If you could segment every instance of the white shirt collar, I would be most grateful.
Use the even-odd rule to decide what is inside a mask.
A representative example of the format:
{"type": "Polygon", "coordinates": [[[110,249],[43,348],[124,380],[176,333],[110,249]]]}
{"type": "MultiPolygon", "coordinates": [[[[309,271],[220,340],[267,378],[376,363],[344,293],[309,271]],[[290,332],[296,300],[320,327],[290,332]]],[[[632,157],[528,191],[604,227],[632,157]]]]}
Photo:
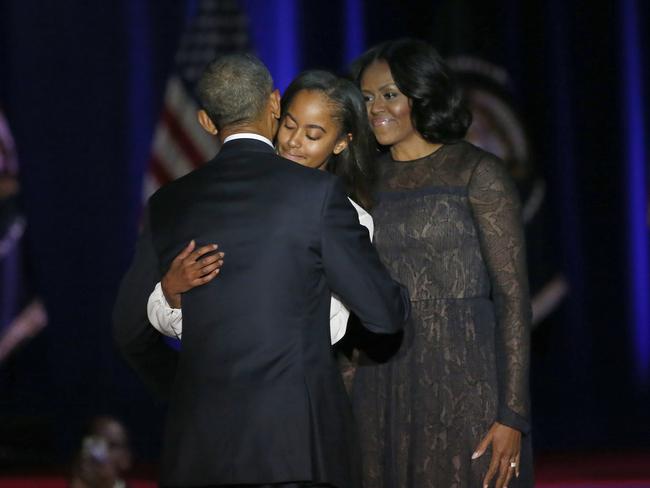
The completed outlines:
{"type": "Polygon", "coordinates": [[[253,139],[261,141],[267,144],[272,148],[274,147],[271,141],[265,137],[259,134],[253,133],[249,133],[246,132],[242,133],[238,133],[230,135],[225,138],[223,142],[224,144],[230,141],[240,139],[253,139]]]}

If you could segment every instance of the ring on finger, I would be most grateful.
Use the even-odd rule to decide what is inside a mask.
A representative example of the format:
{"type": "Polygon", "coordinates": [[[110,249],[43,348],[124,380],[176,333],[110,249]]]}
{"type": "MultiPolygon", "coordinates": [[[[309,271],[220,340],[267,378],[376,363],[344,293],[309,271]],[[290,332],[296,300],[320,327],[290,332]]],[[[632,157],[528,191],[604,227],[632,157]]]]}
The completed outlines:
{"type": "Polygon", "coordinates": [[[513,469],[517,467],[517,463],[513,461],[511,461],[510,464],[510,468],[513,469]]]}

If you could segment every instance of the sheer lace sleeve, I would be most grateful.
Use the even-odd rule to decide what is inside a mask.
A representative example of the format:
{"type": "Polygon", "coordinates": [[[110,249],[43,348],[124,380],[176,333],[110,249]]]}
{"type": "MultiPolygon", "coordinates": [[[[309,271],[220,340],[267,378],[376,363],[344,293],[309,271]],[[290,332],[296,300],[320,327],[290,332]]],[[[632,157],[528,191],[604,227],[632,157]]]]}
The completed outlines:
{"type": "Polygon", "coordinates": [[[529,413],[529,362],[531,313],[525,257],[523,226],[518,195],[513,182],[502,164],[494,156],[486,155],[476,165],[469,182],[469,199],[477,225],[482,255],[486,263],[491,283],[491,291],[496,309],[496,326],[495,337],[499,398],[497,421],[526,433],[530,430],[529,413]]]}

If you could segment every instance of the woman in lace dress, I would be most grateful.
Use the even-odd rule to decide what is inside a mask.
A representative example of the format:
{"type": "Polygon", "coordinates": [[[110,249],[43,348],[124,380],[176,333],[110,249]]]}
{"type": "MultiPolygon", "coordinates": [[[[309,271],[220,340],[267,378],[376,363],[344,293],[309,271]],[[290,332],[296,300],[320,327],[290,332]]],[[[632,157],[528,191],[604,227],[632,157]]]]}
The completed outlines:
{"type": "Polygon", "coordinates": [[[371,126],[378,142],[390,150],[377,160],[380,174],[373,217],[375,222],[375,245],[394,278],[408,286],[412,301],[412,319],[395,354],[384,360],[373,345],[367,347],[355,376],[352,395],[360,431],[364,461],[364,488],[434,488],[493,486],[532,486],[528,381],[530,312],[521,215],[515,187],[498,158],[461,140],[472,120],[445,65],[433,48],[421,41],[402,40],[385,43],[368,50],[355,64],[355,74],[364,95],[371,126]]]}

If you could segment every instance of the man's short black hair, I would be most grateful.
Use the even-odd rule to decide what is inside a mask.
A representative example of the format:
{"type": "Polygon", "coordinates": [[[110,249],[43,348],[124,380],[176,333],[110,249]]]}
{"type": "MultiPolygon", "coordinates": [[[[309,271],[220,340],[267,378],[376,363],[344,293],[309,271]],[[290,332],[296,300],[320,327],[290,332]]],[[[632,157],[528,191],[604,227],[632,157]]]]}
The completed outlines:
{"type": "Polygon", "coordinates": [[[273,80],[266,66],[257,58],[250,54],[233,54],[220,57],[208,65],[199,80],[197,86],[197,95],[201,105],[217,128],[221,129],[225,127],[247,123],[256,120],[263,110],[273,89],[273,80]]]}

